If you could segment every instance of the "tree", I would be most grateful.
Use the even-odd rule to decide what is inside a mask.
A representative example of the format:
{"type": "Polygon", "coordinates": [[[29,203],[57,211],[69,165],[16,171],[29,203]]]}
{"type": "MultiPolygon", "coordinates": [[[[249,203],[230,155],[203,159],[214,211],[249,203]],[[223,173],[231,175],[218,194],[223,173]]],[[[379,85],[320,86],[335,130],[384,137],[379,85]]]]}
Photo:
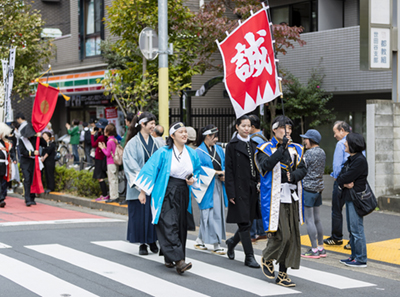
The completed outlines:
{"type": "MultiPolygon", "coordinates": [[[[109,66],[113,65],[115,71],[111,72],[102,82],[106,90],[106,94],[111,93],[119,97],[127,109],[144,109],[148,108],[158,101],[158,60],[147,61],[147,68],[144,74],[142,66],[144,61],[139,49],[138,42],[140,32],[147,26],[157,30],[158,26],[158,2],[154,0],[114,0],[111,6],[107,6],[108,18],[105,22],[111,33],[119,38],[115,42],[109,41],[103,44],[103,51],[109,66]]],[[[197,37],[193,35],[191,22],[194,16],[188,8],[184,6],[182,0],[168,1],[168,21],[169,43],[173,44],[173,54],[169,56],[169,87],[170,93],[176,93],[190,86],[192,76],[200,73],[199,68],[194,63],[197,56],[197,48],[199,41],[197,37]]]]}
{"type": "Polygon", "coordinates": [[[16,47],[16,59],[14,73],[13,93],[22,98],[29,96],[30,91],[28,87],[29,83],[38,76],[39,73],[43,70],[43,66],[48,64],[53,54],[53,43],[49,40],[42,40],[40,37],[44,23],[38,10],[31,10],[31,5],[24,5],[24,1],[6,0],[0,0],[0,58],[8,60],[9,52],[10,47],[16,47]]]}
{"type": "Polygon", "coordinates": [[[304,134],[306,130],[306,127],[314,128],[322,124],[331,122],[334,118],[333,110],[326,107],[327,104],[333,96],[332,94],[327,94],[321,86],[323,82],[324,76],[322,73],[321,69],[312,69],[309,80],[308,80],[307,84],[302,84],[297,77],[288,72],[285,74],[284,95],[285,114],[292,119],[300,119],[301,133],[304,134]]]}

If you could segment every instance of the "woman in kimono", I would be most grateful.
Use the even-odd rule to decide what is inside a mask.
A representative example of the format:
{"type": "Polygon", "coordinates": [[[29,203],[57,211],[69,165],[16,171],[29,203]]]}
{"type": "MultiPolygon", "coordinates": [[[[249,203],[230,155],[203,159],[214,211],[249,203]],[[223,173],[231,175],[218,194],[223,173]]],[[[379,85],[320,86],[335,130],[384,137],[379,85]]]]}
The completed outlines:
{"type": "Polygon", "coordinates": [[[200,226],[198,238],[196,240],[195,249],[206,250],[205,244],[214,244],[214,249],[212,253],[222,255],[226,253],[224,249],[219,246],[221,242],[226,239],[225,209],[228,205],[228,200],[226,195],[224,182],[225,180],[225,155],[223,149],[215,143],[218,141],[218,128],[213,125],[209,125],[200,129],[196,151],[200,159],[202,169],[200,177],[205,186],[203,190],[193,193],[199,205],[200,211],[200,226]]]}
{"type": "Polygon", "coordinates": [[[43,139],[47,142],[47,146],[43,148],[41,160],[43,162],[44,166],[44,171],[46,182],[46,188],[45,193],[49,193],[55,190],[55,181],[54,177],[55,167],[55,162],[56,146],[54,142],[55,141],[51,141],[51,137],[52,137],[50,132],[43,132],[43,139]]]}
{"type": "Polygon", "coordinates": [[[256,150],[256,143],[250,137],[251,122],[248,116],[245,115],[236,120],[236,127],[237,133],[228,144],[226,148],[226,176],[225,180],[226,190],[229,201],[227,223],[235,223],[239,226],[234,236],[226,240],[228,258],[233,260],[235,256],[234,250],[236,246],[241,240],[246,257],[244,264],[249,267],[254,268],[260,268],[260,266],[254,258],[254,253],[251,240],[250,231],[253,220],[261,217],[258,199],[259,194],[257,190],[258,174],[254,161],[254,154],[256,150]]]}
{"type": "Polygon", "coordinates": [[[171,125],[167,141],[167,145],[157,150],[157,151],[144,166],[137,177],[135,183],[141,190],[139,199],[142,204],[146,203],[150,194],[151,196],[151,208],[161,251],[160,255],[164,255],[165,266],[169,268],[176,267],[177,272],[180,274],[192,267],[192,263],[185,263],[185,250],[187,234],[187,220],[188,216],[187,212],[191,212],[190,188],[197,180],[199,176],[201,168],[199,158],[195,151],[185,145],[188,138],[187,130],[183,123],[179,122],[171,125]]]}
{"type": "Polygon", "coordinates": [[[128,183],[126,199],[128,203],[128,221],[127,240],[132,243],[140,243],[139,250],[139,255],[148,255],[148,251],[147,244],[153,253],[158,253],[158,248],[156,243],[157,239],[155,227],[152,223],[152,218],[150,202],[150,197],[147,195],[145,204],[141,204],[138,199],[140,192],[134,185],[135,179],[143,166],[158,149],[159,145],[151,135],[154,129],[156,123],[156,119],[154,115],[148,112],[144,112],[139,116],[135,116],[131,122],[126,139],[126,145],[124,149],[123,160],[124,169],[128,183]]]}

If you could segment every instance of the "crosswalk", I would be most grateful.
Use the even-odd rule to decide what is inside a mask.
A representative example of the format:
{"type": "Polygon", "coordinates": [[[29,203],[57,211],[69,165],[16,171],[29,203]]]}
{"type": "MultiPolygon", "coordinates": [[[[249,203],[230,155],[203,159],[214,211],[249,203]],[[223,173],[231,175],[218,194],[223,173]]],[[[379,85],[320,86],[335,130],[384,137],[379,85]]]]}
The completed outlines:
{"type": "MultiPolygon", "coordinates": [[[[284,288],[267,281],[262,274],[249,268],[233,269],[220,264],[225,262],[228,266],[235,262],[223,260],[214,255],[208,257],[201,254],[207,252],[194,249],[195,242],[191,240],[187,241],[188,256],[186,260],[192,262],[193,268],[180,277],[174,270],[163,267],[163,258],[153,253],[143,257],[138,254],[138,246],[121,240],[88,241],[89,250],[95,250],[97,253],[90,253],[86,247],[72,247],[60,244],[47,244],[25,245],[19,253],[35,258],[40,262],[27,263],[12,254],[13,247],[0,242],[0,284],[4,286],[4,281],[10,281],[39,296],[65,296],[78,297],[111,296],[110,293],[103,293],[98,290],[93,290],[93,285],[102,285],[114,288],[122,285],[133,290],[131,296],[141,295],[146,296],[174,296],[178,297],[189,296],[199,297],[208,296],[221,296],[213,288],[223,288],[231,292],[227,296],[274,296],[298,294],[305,294],[300,286],[295,288],[284,288]],[[54,267],[68,266],[67,272],[74,274],[83,275],[85,271],[89,275],[85,281],[78,284],[60,273],[51,273],[48,269],[49,262],[54,267]],[[118,261],[124,254],[129,261],[118,261]],[[86,286],[81,284],[92,283],[86,286]]],[[[341,275],[302,266],[299,270],[290,270],[290,275],[319,285],[340,290],[347,289],[367,288],[377,285],[341,275]]],[[[245,254],[237,249],[235,260],[243,262],[245,254]]],[[[123,293],[115,296],[125,296],[123,293]]]]}

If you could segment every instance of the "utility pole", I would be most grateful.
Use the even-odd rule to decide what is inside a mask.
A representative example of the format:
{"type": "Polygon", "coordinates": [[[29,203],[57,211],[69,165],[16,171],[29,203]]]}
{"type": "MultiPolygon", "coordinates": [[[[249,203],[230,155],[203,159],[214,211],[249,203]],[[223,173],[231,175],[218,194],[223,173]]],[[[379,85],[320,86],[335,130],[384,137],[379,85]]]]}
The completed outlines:
{"type": "Polygon", "coordinates": [[[164,136],[168,136],[169,126],[169,91],[168,84],[169,80],[168,63],[168,0],[158,0],[158,18],[159,26],[158,24],[159,56],[159,87],[158,91],[159,103],[159,122],[164,128],[164,136]]]}

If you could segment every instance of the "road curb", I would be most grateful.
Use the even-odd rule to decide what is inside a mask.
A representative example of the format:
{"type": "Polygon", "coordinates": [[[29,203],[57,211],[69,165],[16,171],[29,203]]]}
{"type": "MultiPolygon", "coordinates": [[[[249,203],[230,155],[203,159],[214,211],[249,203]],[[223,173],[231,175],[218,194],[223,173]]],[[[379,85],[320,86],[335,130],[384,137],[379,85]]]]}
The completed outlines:
{"type": "MultiPolygon", "coordinates": [[[[126,205],[120,205],[117,203],[110,203],[100,202],[94,201],[89,198],[84,198],[63,193],[56,192],[52,192],[48,194],[41,193],[43,194],[38,195],[38,198],[57,201],[67,203],[78,206],[86,207],[87,208],[110,212],[119,214],[128,215],[128,209],[126,205]]],[[[22,189],[18,188],[15,192],[20,195],[22,195],[22,189]]],[[[11,196],[13,195],[8,195],[11,196]]]]}

